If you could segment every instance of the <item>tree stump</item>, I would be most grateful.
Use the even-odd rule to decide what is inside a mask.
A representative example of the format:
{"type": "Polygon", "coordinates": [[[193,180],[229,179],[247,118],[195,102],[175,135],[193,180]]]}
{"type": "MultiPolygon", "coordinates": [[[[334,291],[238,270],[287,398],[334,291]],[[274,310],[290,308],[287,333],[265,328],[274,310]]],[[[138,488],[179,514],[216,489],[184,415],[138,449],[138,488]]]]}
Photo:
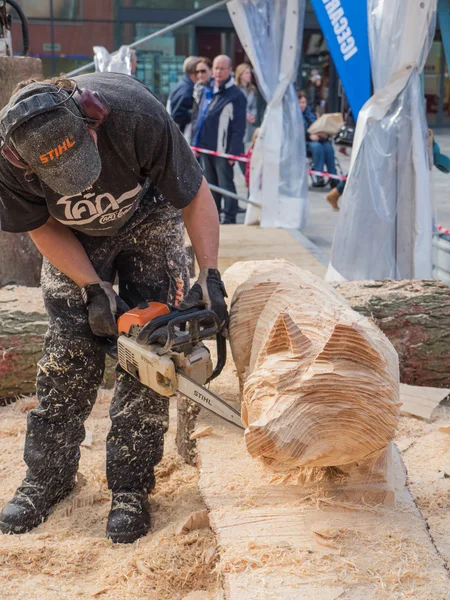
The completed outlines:
{"type": "MultiPolygon", "coordinates": [[[[0,287],[12,284],[34,287],[39,286],[42,261],[42,257],[27,234],[12,234],[0,231],[0,287]]],[[[32,78],[42,78],[42,65],[40,59],[25,57],[0,57],[0,110],[7,104],[15,86],[21,81],[32,78]]]]}
{"type": "Polygon", "coordinates": [[[400,379],[402,383],[413,385],[446,388],[450,386],[450,288],[442,282],[437,280],[401,281],[387,281],[346,282],[332,285],[349,303],[354,310],[372,319],[389,339],[397,351],[399,357],[400,379]]]}

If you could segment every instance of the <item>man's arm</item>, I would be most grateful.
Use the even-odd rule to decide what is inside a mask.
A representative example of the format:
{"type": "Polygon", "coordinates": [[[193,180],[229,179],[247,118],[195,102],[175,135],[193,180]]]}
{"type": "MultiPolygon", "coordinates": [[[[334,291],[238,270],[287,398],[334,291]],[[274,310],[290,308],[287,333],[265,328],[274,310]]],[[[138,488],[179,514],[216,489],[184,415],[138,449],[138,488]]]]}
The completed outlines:
{"type": "Polygon", "coordinates": [[[217,269],[219,242],[219,219],[216,206],[205,178],[203,178],[201,185],[196,195],[190,204],[182,210],[183,219],[193,247],[200,269],[207,268],[217,269]]]}
{"type": "Polygon", "coordinates": [[[227,336],[228,311],[225,300],[226,294],[225,288],[217,268],[219,240],[219,222],[217,209],[205,179],[203,178],[199,191],[191,203],[182,210],[184,221],[192,243],[200,268],[199,277],[177,309],[183,311],[196,307],[201,308],[205,307],[215,312],[221,325],[222,335],[227,336]]]}
{"type": "Polygon", "coordinates": [[[44,225],[28,233],[39,251],[58,269],[70,278],[80,287],[101,281],[81,244],[70,229],[57,221],[51,216],[44,225]]]}

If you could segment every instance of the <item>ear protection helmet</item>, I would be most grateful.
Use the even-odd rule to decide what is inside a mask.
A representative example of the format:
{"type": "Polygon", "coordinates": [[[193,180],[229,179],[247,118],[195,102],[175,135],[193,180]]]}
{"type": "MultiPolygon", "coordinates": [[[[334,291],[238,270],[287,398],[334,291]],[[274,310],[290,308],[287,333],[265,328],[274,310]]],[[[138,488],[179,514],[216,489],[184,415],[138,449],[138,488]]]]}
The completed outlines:
{"type": "Polygon", "coordinates": [[[34,117],[60,108],[67,102],[73,100],[81,113],[81,117],[91,128],[97,128],[107,119],[111,110],[102,94],[88,89],[80,89],[75,85],[73,90],[61,88],[56,92],[45,92],[34,95],[20,101],[9,109],[0,121],[0,150],[3,157],[15,167],[27,170],[28,166],[12,145],[9,144],[11,136],[17,128],[34,117]],[[60,101],[57,96],[62,92],[67,92],[67,96],[60,101]]]}

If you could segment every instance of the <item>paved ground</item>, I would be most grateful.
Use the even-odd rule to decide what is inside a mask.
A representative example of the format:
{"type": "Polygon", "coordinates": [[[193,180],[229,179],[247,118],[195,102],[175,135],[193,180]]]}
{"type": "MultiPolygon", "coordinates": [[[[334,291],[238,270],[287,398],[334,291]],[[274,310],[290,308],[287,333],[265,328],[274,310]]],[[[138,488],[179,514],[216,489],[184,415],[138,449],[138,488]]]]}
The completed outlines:
{"type": "MultiPolygon", "coordinates": [[[[332,210],[325,198],[328,189],[318,191],[310,187],[309,191],[310,209],[310,221],[307,227],[302,231],[303,237],[294,233],[300,243],[307,245],[309,239],[313,244],[309,251],[316,249],[325,261],[330,255],[331,246],[337,221],[338,213],[332,210]]],[[[436,215],[436,222],[450,229],[450,198],[449,194],[450,182],[450,175],[445,175],[433,168],[433,180],[434,200],[436,215]]],[[[436,134],[436,139],[443,153],[450,156],[450,130],[448,129],[436,134]]],[[[242,196],[246,196],[245,182],[240,171],[236,167],[235,172],[235,181],[238,193],[242,196]]],[[[338,153],[338,157],[345,174],[348,169],[349,159],[338,153]]],[[[241,213],[238,217],[238,223],[244,223],[244,217],[241,213]]]]}
{"type": "MultiPolygon", "coordinates": [[[[330,208],[325,198],[326,193],[316,191],[310,188],[309,192],[310,206],[310,221],[308,226],[301,232],[314,243],[325,255],[329,257],[338,214],[330,208]]],[[[433,169],[433,181],[434,201],[436,216],[436,222],[450,229],[450,199],[449,195],[450,179],[450,175],[445,175],[436,169],[433,169]]],[[[441,152],[450,156],[450,129],[436,134],[436,139],[441,148],[441,152]]],[[[338,155],[341,165],[346,173],[350,161],[339,153],[338,155]]]]}

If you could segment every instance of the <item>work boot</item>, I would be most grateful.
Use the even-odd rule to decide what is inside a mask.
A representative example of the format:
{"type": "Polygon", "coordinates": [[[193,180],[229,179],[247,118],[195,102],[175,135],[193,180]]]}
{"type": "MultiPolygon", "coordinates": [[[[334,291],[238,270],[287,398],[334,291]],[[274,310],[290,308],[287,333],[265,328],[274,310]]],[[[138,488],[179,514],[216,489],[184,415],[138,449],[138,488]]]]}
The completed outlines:
{"type": "Polygon", "coordinates": [[[131,543],[147,534],[150,528],[150,507],[148,501],[148,494],[146,490],[140,489],[125,490],[113,491],[111,508],[108,519],[107,526],[107,537],[115,543],[131,543]]]}
{"type": "Polygon", "coordinates": [[[25,478],[9,503],[7,503],[0,514],[0,531],[5,534],[20,534],[25,533],[36,527],[46,520],[53,506],[69,494],[75,485],[75,481],[63,486],[53,487],[49,485],[43,485],[30,477],[25,478]]]}

